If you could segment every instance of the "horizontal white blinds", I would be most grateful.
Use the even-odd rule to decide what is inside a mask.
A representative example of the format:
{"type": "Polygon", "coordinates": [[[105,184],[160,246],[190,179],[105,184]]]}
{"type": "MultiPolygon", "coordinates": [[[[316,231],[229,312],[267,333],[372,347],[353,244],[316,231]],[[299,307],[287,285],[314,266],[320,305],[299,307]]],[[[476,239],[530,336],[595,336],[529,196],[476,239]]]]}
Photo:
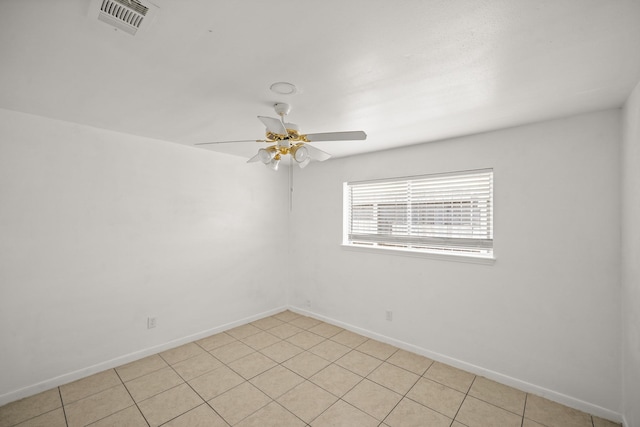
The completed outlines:
{"type": "Polygon", "coordinates": [[[488,254],[492,252],[493,242],[493,170],[483,170],[423,176],[391,180],[347,183],[347,235],[349,244],[362,244],[404,247],[420,250],[456,251],[488,254]]]}

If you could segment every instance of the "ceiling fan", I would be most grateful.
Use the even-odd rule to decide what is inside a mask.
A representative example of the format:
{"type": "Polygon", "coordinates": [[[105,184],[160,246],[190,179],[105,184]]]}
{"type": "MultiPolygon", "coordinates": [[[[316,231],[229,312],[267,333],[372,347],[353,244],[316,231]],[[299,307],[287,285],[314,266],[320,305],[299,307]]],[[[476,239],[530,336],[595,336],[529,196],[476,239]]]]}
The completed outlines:
{"type": "Polygon", "coordinates": [[[290,105],[285,103],[276,103],[274,107],[275,111],[281,118],[276,118],[260,116],[257,117],[266,127],[266,139],[260,140],[250,140],[228,141],[198,143],[194,145],[248,142],[263,142],[274,145],[259,149],[256,155],[249,159],[247,163],[260,161],[274,170],[278,170],[279,164],[283,156],[288,155],[302,168],[306,167],[311,160],[322,161],[329,159],[331,155],[309,144],[315,142],[351,140],[365,140],[367,136],[365,132],[361,131],[331,132],[325,133],[301,134],[299,128],[296,124],[284,122],[284,118],[291,110],[290,105]]]}

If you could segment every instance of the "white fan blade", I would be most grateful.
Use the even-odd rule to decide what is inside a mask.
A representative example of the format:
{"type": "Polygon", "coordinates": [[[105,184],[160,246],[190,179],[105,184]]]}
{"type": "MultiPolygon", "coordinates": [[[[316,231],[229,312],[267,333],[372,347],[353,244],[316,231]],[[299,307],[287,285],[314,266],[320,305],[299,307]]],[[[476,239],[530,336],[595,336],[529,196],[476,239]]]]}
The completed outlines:
{"type": "Polygon", "coordinates": [[[259,153],[257,154],[248,160],[247,159],[247,163],[250,163],[260,161],[259,155],[261,154],[259,153]]]}
{"type": "Polygon", "coordinates": [[[193,145],[203,145],[216,144],[235,143],[254,142],[268,142],[265,140],[236,140],[234,141],[222,141],[212,142],[196,143],[193,145]]]}
{"type": "Polygon", "coordinates": [[[275,118],[260,116],[257,117],[260,119],[266,127],[269,132],[280,135],[289,135],[284,125],[281,120],[275,118]]]}
{"type": "Polygon", "coordinates": [[[367,136],[364,131],[348,131],[344,132],[333,132],[323,133],[307,134],[306,137],[307,141],[311,142],[326,141],[356,140],[365,140],[367,136]]]}
{"type": "Polygon", "coordinates": [[[303,145],[308,149],[311,159],[319,161],[324,161],[330,158],[331,154],[325,152],[319,149],[308,144],[303,145]]]}

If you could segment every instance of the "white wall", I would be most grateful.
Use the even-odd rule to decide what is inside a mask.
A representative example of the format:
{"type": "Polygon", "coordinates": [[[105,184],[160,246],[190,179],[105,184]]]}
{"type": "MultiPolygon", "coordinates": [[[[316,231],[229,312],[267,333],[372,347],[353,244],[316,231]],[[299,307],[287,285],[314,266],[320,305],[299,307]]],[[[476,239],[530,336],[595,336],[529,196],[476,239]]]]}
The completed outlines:
{"type": "Polygon", "coordinates": [[[313,164],[298,174],[293,212],[291,250],[296,284],[290,301],[294,306],[400,343],[407,343],[418,351],[597,414],[614,418],[620,414],[620,233],[619,222],[620,110],[607,111],[411,147],[313,164]],[[483,265],[350,250],[341,247],[342,211],[342,182],[453,171],[494,167],[495,193],[495,265],[483,265]],[[386,309],[393,310],[393,322],[385,321],[386,309]]]}
{"type": "Polygon", "coordinates": [[[637,265],[638,226],[639,91],[637,87],[625,110],[623,157],[624,288],[625,336],[620,335],[620,111],[613,110],[385,152],[334,160],[296,171],[288,265],[282,274],[271,274],[274,258],[280,266],[287,247],[286,173],[275,174],[263,167],[248,167],[240,158],[18,113],[0,109],[0,358],[0,404],[85,374],[276,309],[286,303],[405,346],[428,355],[605,416],[619,414],[623,388],[629,425],[638,424],[637,405],[630,404],[638,395],[640,292],[637,265]],[[495,168],[495,265],[482,265],[341,249],[342,181],[480,168],[495,168]],[[146,316],[158,316],[158,328],[146,330],[146,316]],[[386,309],[394,310],[394,321],[384,321],[386,309]],[[621,381],[622,358],[625,371],[624,389],[621,381]]]}
{"type": "Polygon", "coordinates": [[[101,369],[178,343],[188,337],[279,308],[285,304],[287,277],[270,274],[274,247],[285,247],[287,197],[286,174],[275,174],[263,167],[250,167],[238,157],[2,110],[0,112],[0,404],[101,369]],[[157,315],[158,328],[146,330],[146,318],[157,315]]]}
{"type": "Polygon", "coordinates": [[[622,156],[622,302],[623,318],[622,323],[623,391],[624,413],[627,426],[640,426],[640,420],[640,344],[640,83],[631,94],[624,108],[622,156]]]}

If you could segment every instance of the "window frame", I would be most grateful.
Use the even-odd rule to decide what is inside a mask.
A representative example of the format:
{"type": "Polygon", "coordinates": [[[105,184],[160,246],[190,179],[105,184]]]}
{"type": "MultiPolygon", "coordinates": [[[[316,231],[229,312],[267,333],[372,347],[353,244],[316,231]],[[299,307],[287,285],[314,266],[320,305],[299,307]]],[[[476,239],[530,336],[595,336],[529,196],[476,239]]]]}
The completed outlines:
{"type": "Polygon", "coordinates": [[[343,221],[342,248],[350,250],[422,257],[487,264],[495,263],[495,254],[493,234],[494,228],[493,168],[480,169],[360,181],[343,182],[343,221]],[[351,187],[358,187],[375,190],[377,186],[408,186],[407,195],[404,200],[400,189],[400,202],[385,203],[383,196],[376,204],[372,204],[370,214],[362,210],[361,217],[368,215],[372,218],[368,229],[365,221],[357,225],[365,229],[365,234],[358,234],[358,239],[350,239],[352,213],[359,205],[351,205],[351,187]],[[432,197],[435,192],[424,192],[434,183],[445,181],[465,180],[467,176],[475,183],[475,177],[481,177],[477,182],[488,179],[489,196],[472,198],[467,194],[456,199],[450,194],[446,194],[450,199],[440,199],[432,197]],[[476,222],[469,226],[470,217],[481,214],[486,217],[480,224],[486,227],[478,234],[473,229],[476,222]],[[419,195],[426,198],[412,202],[412,183],[423,191],[419,195]],[[380,216],[380,209],[385,207],[395,211],[380,216]],[[456,217],[456,211],[465,212],[466,218],[456,217]],[[399,219],[396,224],[383,221],[388,218],[399,219]],[[381,226],[391,233],[383,234],[377,233],[381,226]],[[451,237],[458,229],[464,238],[451,237]],[[395,235],[392,230],[394,226],[404,230],[395,235]],[[418,229],[418,237],[412,240],[413,229],[418,229]],[[422,215],[423,222],[412,220],[417,215],[422,215]],[[439,227],[445,231],[434,232],[438,227],[437,220],[441,221],[439,227]],[[438,232],[448,236],[444,239],[439,239],[438,232]],[[487,237],[469,237],[469,232],[473,236],[483,234],[487,237]],[[430,220],[427,225],[425,214],[429,216],[430,220]],[[424,244],[428,241],[439,243],[424,244]],[[464,206],[471,209],[459,209],[464,206]],[[414,209],[419,206],[417,214],[414,209]],[[438,209],[438,205],[444,209],[438,209]]]}

